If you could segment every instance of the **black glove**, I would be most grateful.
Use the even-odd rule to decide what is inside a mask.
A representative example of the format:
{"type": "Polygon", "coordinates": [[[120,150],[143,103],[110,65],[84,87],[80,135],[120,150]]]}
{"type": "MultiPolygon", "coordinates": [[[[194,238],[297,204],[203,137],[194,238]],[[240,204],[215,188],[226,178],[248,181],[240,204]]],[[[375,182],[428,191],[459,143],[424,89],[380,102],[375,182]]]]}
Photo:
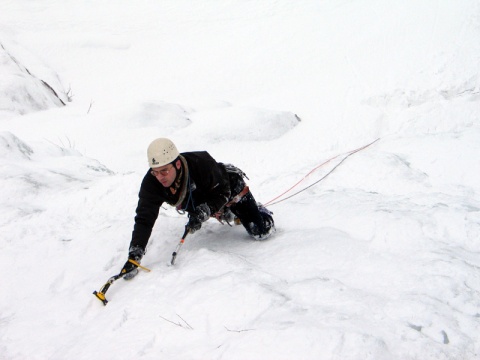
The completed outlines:
{"type": "Polygon", "coordinates": [[[122,274],[125,274],[123,278],[126,280],[130,280],[138,274],[138,266],[131,262],[130,260],[132,260],[138,263],[140,263],[141,260],[143,256],[144,252],[141,248],[137,247],[134,247],[130,249],[129,254],[129,260],[126,262],[121,271],[122,274]]]}
{"type": "Polygon", "coordinates": [[[190,229],[190,233],[192,234],[201,228],[201,224],[209,219],[211,212],[209,206],[205,203],[196,207],[194,212],[189,213],[189,221],[186,226],[190,229]]]}

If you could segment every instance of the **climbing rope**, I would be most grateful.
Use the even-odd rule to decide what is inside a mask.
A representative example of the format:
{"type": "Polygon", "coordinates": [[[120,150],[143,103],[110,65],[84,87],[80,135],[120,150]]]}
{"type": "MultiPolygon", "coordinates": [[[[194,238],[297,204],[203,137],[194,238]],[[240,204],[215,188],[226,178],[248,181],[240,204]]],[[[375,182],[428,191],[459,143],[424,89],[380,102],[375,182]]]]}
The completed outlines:
{"type": "Polygon", "coordinates": [[[321,164],[317,166],[313,169],[300,180],[290,188],[263,205],[266,206],[272,206],[289,199],[312,187],[322,181],[332,173],[346,160],[352,155],[367,148],[373,144],[380,140],[380,138],[378,138],[370,143],[354,150],[349,151],[335,156],[329,159],[321,164]],[[304,188],[289,196],[277,201],[276,200],[280,198],[286,194],[291,191],[301,183],[309,176],[318,169],[326,164],[342,155],[346,155],[338,164],[331,169],[328,173],[318,180],[310,185],[304,188]]]}

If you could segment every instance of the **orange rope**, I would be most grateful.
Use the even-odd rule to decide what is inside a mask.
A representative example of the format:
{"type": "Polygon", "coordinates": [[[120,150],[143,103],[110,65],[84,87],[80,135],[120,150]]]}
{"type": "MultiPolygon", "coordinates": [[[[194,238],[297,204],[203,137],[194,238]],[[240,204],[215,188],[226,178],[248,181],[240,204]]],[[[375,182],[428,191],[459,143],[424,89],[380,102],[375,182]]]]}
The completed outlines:
{"type": "Polygon", "coordinates": [[[308,173],[300,180],[288,189],[281,194],[272,199],[263,205],[265,206],[269,205],[273,205],[292,197],[314,185],[322,180],[335,170],[338,166],[350,156],[370,146],[381,139],[378,137],[376,140],[368,144],[358,148],[335,156],[327,160],[314,168],[308,173]],[[311,185],[284,199],[276,202],[273,202],[292,190],[302,182],[309,176],[318,169],[326,164],[342,155],[347,155],[340,163],[335,166],[332,170],[319,180],[311,185]]]}

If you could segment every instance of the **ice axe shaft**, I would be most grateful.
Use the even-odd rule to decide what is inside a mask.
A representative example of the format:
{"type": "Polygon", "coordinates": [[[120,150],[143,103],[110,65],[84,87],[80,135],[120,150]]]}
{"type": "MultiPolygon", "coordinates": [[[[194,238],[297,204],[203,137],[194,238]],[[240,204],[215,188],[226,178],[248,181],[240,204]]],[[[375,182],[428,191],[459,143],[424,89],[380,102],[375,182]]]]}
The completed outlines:
{"type": "Polygon", "coordinates": [[[190,230],[187,225],[186,227],[185,225],[185,231],[182,237],[175,250],[172,254],[171,265],[174,265],[175,263],[176,257],[178,253],[185,241],[185,239],[188,234],[190,230]]]}

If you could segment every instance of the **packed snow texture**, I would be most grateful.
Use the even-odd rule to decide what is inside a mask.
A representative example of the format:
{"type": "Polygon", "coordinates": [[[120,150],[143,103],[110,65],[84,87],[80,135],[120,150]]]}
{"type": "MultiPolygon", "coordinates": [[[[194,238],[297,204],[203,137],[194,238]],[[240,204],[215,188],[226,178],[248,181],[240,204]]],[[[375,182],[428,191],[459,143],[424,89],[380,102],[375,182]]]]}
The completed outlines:
{"type": "MultiPolygon", "coordinates": [[[[12,113],[22,115],[31,112],[46,109],[57,106],[63,106],[68,99],[68,95],[60,85],[61,92],[58,92],[48,83],[44,80],[38,78],[15,57],[6,49],[4,45],[0,41],[0,73],[2,81],[0,84],[0,117],[6,116],[12,113]]],[[[58,79],[56,75],[52,74],[53,78],[58,79]]]]}
{"type": "Polygon", "coordinates": [[[0,19],[0,262],[3,271],[0,284],[0,360],[121,359],[480,359],[480,40],[480,0],[439,1],[313,0],[289,1],[100,1],[3,1],[0,19]],[[126,261],[140,182],[148,167],[145,148],[156,137],[170,137],[181,151],[207,150],[218,161],[235,164],[247,173],[254,197],[273,211],[278,232],[264,243],[251,240],[241,226],[228,227],[210,219],[198,232],[187,237],[174,266],[168,266],[187,219],[170,207],[162,207],[142,264],[151,269],[128,282],[117,280],[108,291],[106,307],[91,293],[120,271],[126,261]]]}

